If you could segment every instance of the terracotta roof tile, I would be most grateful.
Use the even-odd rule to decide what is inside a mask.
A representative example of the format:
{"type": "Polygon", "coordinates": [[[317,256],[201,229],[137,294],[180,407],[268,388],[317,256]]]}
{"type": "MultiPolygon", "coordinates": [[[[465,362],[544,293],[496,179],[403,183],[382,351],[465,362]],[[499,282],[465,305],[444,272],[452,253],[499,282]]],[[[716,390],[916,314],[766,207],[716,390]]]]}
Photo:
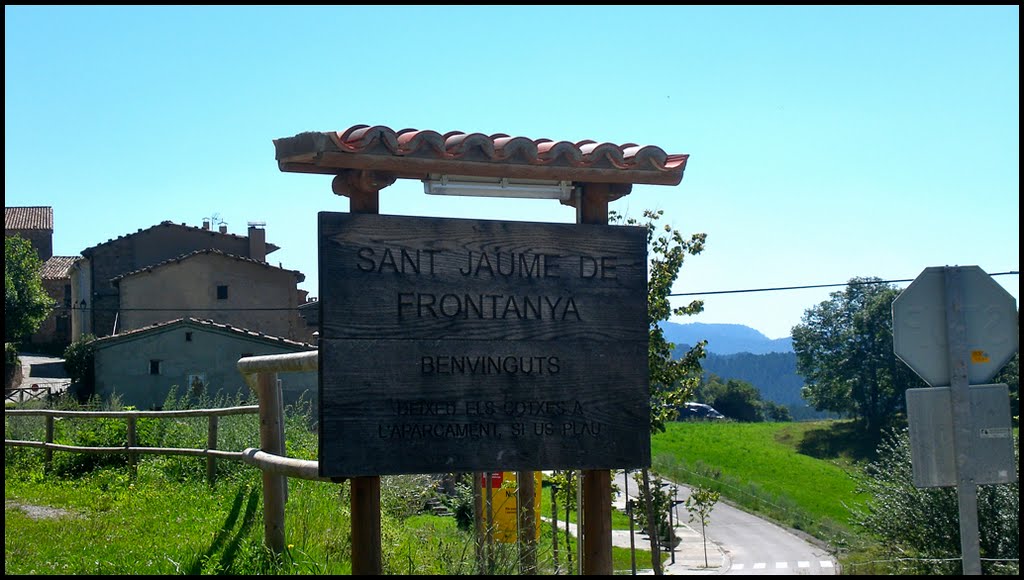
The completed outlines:
{"type": "Polygon", "coordinates": [[[133,337],[156,330],[164,329],[177,325],[187,325],[197,327],[205,327],[211,329],[230,332],[278,344],[297,347],[303,350],[316,350],[316,346],[306,343],[269,335],[259,332],[216,322],[210,319],[199,319],[186,317],[152,324],[145,327],[99,338],[92,341],[101,347],[125,338],[133,337]]]}
{"type": "Polygon", "coordinates": [[[41,279],[63,279],[71,277],[69,271],[72,266],[81,256],[52,256],[44,262],[41,272],[41,279]]]}
{"type": "Polygon", "coordinates": [[[226,253],[216,249],[201,249],[174,257],[152,265],[119,275],[110,280],[115,282],[127,277],[136,275],[147,272],[151,272],[155,269],[175,263],[183,261],[199,255],[208,254],[220,256],[238,261],[251,263],[268,268],[276,270],[280,270],[294,274],[299,282],[305,281],[305,277],[302,273],[296,270],[290,270],[274,266],[270,263],[249,258],[226,253]]]}
{"type": "Polygon", "coordinates": [[[5,230],[28,230],[35,229],[53,231],[53,211],[52,207],[46,206],[26,206],[24,207],[5,207],[5,230]]]}
{"type": "Polygon", "coordinates": [[[361,169],[394,172],[398,177],[421,178],[430,173],[476,176],[504,176],[600,183],[641,183],[675,185],[681,181],[688,154],[669,154],[659,147],[648,145],[603,143],[590,140],[574,142],[455,131],[443,134],[430,130],[404,129],[396,131],[384,126],[355,125],[343,131],[320,133],[312,132],[275,140],[276,156],[282,171],[334,173],[347,169],[361,169]]]}

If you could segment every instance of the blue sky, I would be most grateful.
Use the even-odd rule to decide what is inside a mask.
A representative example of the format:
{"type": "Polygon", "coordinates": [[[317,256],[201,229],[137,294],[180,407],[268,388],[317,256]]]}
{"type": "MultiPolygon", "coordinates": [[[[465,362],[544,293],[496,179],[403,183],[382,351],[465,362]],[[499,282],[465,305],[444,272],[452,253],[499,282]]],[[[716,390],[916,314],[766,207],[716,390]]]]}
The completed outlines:
{"type": "MultiPolygon", "coordinates": [[[[317,296],[316,212],[348,210],[348,199],[331,194],[330,177],[282,173],[275,162],[273,140],[308,131],[335,131],[359,124],[568,140],[642,144],[691,155],[680,186],[638,186],[610,208],[633,217],[654,208],[683,233],[708,233],[707,249],[686,263],[674,291],[686,293],[843,283],[856,276],[911,280],[928,266],[977,265],[990,274],[1019,270],[1019,6],[979,7],[703,7],[694,6],[564,7],[79,7],[5,6],[5,204],[53,206],[55,254],[76,255],[89,246],[169,220],[194,224],[215,215],[243,235],[248,221],[266,221],[267,239],[282,248],[267,258],[307,275],[302,287],[317,296]]],[[[574,209],[548,201],[426,196],[419,181],[402,180],[381,193],[381,213],[548,222],[574,222],[574,209]]],[[[706,295],[704,313],[674,321],[747,324],[772,338],[788,336],[804,312],[840,287],[706,295]]],[[[1019,300],[1019,275],[995,278],[1019,300]]]]}

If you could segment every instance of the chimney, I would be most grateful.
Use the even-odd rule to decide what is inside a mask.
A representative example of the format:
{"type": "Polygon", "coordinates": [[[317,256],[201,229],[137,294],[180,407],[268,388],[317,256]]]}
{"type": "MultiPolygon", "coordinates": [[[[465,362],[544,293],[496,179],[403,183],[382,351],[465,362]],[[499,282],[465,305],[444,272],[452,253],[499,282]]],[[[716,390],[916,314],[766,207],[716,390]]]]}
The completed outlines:
{"type": "Polygon", "coordinates": [[[257,261],[266,262],[266,253],[265,230],[261,227],[265,222],[250,222],[248,229],[249,253],[249,258],[257,261]]]}
{"type": "Polygon", "coordinates": [[[219,227],[219,232],[223,234],[227,234],[227,224],[220,224],[219,227]]]}
{"type": "Polygon", "coordinates": [[[208,219],[204,218],[202,224],[202,229],[205,230],[209,230],[210,228],[210,222],[208,219]]]}

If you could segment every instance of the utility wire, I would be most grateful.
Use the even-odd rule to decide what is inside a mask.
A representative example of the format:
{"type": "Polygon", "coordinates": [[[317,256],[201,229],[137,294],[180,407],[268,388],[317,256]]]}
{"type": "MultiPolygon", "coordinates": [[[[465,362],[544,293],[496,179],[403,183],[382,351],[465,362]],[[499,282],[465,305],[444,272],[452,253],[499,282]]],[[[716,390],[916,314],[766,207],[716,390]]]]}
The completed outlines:
{"type": "MultiPolygon", "coordinates": [[[[913,281],[915,279],[897,279],[895,280],[865,280],[861,281],[832,284],[826,284],[764,288],[697,292],[683,293],[670,293],[668,296],[672,297],[738,293],[745,293],[819,288],[861,285],[883,284],[904,283],[913,281]]],[[[990,276],[1019,275],[1019,271],[1002,272],[989,274],[990,276]]]]}
{"type": "MultiPolygon", "coordinates": [[[[680,293],[669,293],[669,297],[695,296],[762,292],[809,289],[880,284],[891,284],[912,282],[914,278],[908,279],[872,280],[851,281],[844,283],[759,288],[711,291],[680,293]]],[[[103,308],[86,307],[88,310],[103,311],[119,311],[123,312],[136,311],[173,311],[210,312],[239,311],[293,311],[298,309],[293,307],[237,308],[103,308]]],[[[988,275],[992,276],[1019,275],[1019,271],[1011,270],[1011,271],[992,273],[988,275]]],[[[75,310],[81,309],[73,306],[59,306],[54,309],[75,310]]]]}

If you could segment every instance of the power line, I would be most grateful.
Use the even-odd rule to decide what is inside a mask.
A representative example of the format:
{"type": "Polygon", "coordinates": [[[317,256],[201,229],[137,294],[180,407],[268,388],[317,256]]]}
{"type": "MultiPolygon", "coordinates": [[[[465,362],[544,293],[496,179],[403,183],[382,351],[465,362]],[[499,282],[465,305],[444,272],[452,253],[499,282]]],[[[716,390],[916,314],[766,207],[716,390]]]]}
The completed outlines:
{"type": "MultiPolygon", "coordinates": [[[[912,282],[914,278],[907,279],[873,280],[840,283],[742,289],[678,293],[669,293],[668,297],[697,296],[795,290],[880,284],[891,284],[912,282]]],[[[103,307],[86,307],[86,310],[99,311],[144,312],[214,312],[237,311],[296,311],[299,307],[271,307],[259,308],[255,307],[235,308],[129,308],[103,307]]],[[[1014,270],[988,274],[992,276],[1019,275],[1019,271],[1014,270]]],[[[78,306],[58,306],[54,309],[71,310],[82,310],[78,306]]]]}
{"type": "MultiPolygon", "coordinates": [[[[671,293],[667,296],[673,297],[682,296],[694,296],[718,294],[745,293],[788,290],[792,290],[850,286],[859,285],[886,284],[901,283],[911,282],[915,279],[876,280],[868,280],[862,281],[831,284],[825,284],[763,288],[746,289],[680,293],[671,293]]],[[[1019,271],[1008,271],[989,274],[990,276],[1019,275],[1019,271]]]]}

